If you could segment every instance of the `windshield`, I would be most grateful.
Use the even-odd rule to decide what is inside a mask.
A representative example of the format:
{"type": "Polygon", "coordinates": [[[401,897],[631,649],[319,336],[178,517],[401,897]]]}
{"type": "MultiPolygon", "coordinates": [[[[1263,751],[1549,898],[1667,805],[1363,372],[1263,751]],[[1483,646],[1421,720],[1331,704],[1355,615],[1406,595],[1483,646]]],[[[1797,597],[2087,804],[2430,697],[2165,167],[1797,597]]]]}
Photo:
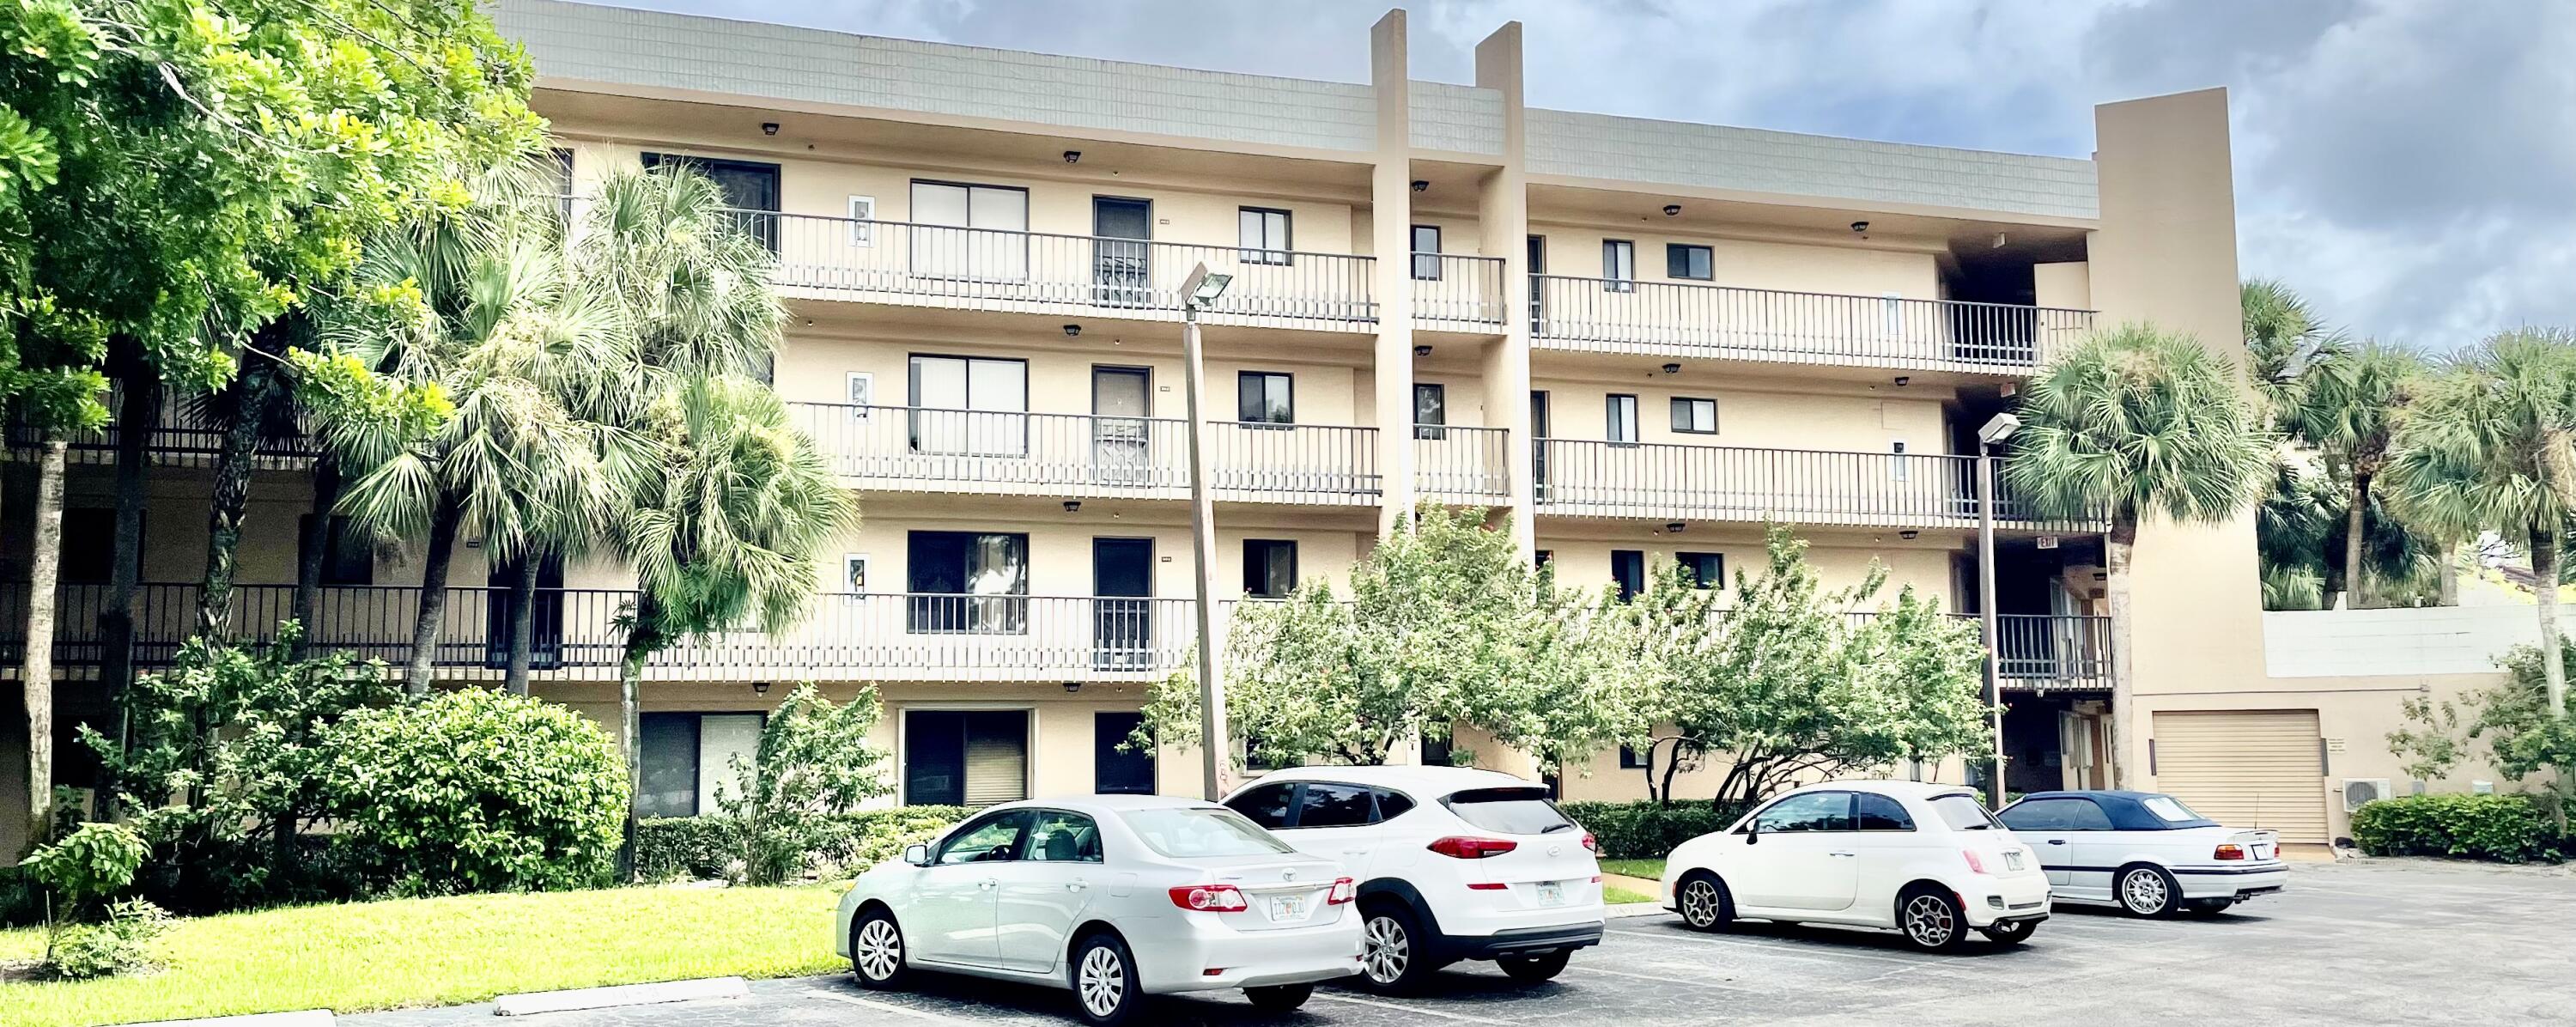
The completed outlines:
{"type": "Polygon", "coordinates": [[[1506,787],[1468,790],[1453,794],[1442,801],[1453,813],[1477,828],[1502,834],[1537,835],[1574,829],[1574,824],[1553,803],[1546,789],[1533,787],[1506,787]]]}
{"type": "Polygon", "coordinates": [[[2205,819],[2179,801],[2169,796],[2156,795],[2147,797],[2141,800],[2141,805],[2159,818],[2169,822],[2183,822],[2205,819]]]}
{"type": "Polygon", "coordinates": [[[1176,858],[1198,858],[1286,854],[1296,851],[1236,812],[1222,808],[1191,807],[1125,811],[1120,816],[1150,849],[1164,856],[1176,858]]]}
{"type": "Polygon", "coordinates": [[[1953,793],[1935,797],[1928,803],[1944,822],[1954,830],[1983,830],[2001,827],[1976,798],[1965,793],[1953,793]]]}

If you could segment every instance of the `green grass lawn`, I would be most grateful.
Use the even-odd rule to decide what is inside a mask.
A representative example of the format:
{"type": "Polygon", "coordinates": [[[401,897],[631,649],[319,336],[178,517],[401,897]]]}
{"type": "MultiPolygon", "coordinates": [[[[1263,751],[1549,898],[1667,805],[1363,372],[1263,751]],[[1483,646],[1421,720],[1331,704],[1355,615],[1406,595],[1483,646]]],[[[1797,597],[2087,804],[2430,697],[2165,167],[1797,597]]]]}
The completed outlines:
{"type": "Polygon", "coordinates": [[[1665,859],[1604,859],[1599,861],[1602,872],[1659,882],[1665,870],[1665,859]]]}
{"type": "Polygon", "coordinates": [[[1610,904],[1655,902],[1654,896],[1613,886],[1604,888],[1604,902],[1610,904]]]}
{"type": "MultiPolygon", "coordinates": [[[[156,974],[92,981],[0,984],[0,1018],[11,1027],[55,1027],[317,1008],[340,1012],[482,1001],[506,993],[716,976],[775,977],[820,973],[846,966],[833,952],[831,918],[839,887],[787,888],[640,888],[520,895],[487,895],[289,908],[180,920],[153,945],[164,970],[156,974]]],[[[35,958],[43,949],[40,931],[0,931],[0,962],[35,958]]]]}

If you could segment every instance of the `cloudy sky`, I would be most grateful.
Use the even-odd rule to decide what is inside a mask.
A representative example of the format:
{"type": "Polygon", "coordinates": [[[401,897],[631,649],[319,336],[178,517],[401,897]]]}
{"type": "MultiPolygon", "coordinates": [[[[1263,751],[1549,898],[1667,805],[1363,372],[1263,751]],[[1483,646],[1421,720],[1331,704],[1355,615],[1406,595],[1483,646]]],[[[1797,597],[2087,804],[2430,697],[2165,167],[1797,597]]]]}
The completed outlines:
{"type": "MultiPolygon", "coordinates": [[[[2189,0],[1950,2],[1927,0],[1412,0],[1414,77],[1469,82],[1474,43],[1508,19],[1526,24],[1527,93],[1536,106],[2073,157],[2091,153],[2093,103],[2223,84],[2232,92],[2242,271],[2286,280],[2353,333],[2446,350],[2500,328],[2529,324],[2576,325],[2576,60],[2576,5],[2540,0],[2189,0]]],[[[1235,71],[1359,82],[1367,79],[1366,29],[1394,0],[608,0],[619,3],[891,36],[1235,71]]]]}

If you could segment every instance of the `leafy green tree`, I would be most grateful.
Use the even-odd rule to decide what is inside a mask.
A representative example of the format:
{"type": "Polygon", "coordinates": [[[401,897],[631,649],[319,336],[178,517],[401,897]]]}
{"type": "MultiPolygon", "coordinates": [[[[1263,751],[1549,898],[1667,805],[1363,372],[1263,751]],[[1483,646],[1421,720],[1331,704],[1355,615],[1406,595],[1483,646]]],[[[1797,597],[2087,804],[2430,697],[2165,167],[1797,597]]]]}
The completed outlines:
{"type": "MultiPolygon", "coordinates": [[[[2480,754],[2510,781],[2536,783],[2562,835],[2565,831],[2570,801],[2576,801],[2576,720],[2549,709],[2547,660],[2539,646],[2516,646],[2497,661],[2507,678],[2500,684],[2471,691],[2456,700],[2409,699],[2404,705],[2408,723],[2387,736],[2392,753],[2407,761],[2405,771],[2416,778],[2435,779],[2447,776],[2459,762],[2480,754]]],[[[2562,681],[2573,653],[2561,651],[2559,673],[2562,681]]]]}
{"type": "Polygon", "coordinates": [[[2232,363],[2188,336],[2133,323],[2099,335],[2065,352],[2032,380],[2019,411],[2024,423],[2003,472],[2008,482],[2047,515],[2068,518],[2108,515],[2105,555],[2115,662],[2111,752],[2114,782],[2128,782],[2128,747],[2120,736],[2138,728],[2133,707],[2134,659],[2131,569],[2140,523],[2151,517],[2186,523],[2221,523],[2244,511],[2268,479],[2274,449],[2232,363]]]}
{"type": "Polygon", "coordinates": [[[1593,592],[1556,585],[1551,574],[1536,574],[1534,599],[1504,623],[1510,672],[1494,683],[1460,693],[1459,718],[1486,731],[1496,743],[1528,754],[1547,775],[1569,764],[1588,767],[1590,758],[1608,746],[1646,744],[1651,735],[1653,675],[1643,658],[1645,646],[1633,605],[1620,602],[1614,587],[1593,592]]]}
{"type": "Polygon", "coordinates": [[[871,744],[868,737],[882,710],[875,688],[865,688],[847,704],[836,704],[822,697],[811,683],[800,684],[767,720],[751,760],[736,756],[728,763],[734,784],[718,789],[718,799],[746,884],[779,884],[805,872],[816,855],[828,849],[841,832],[839,818],[858,809],[863,802],[893,793],[882,767],[888,755],[871,744]]]}
{"type": "Polygon", "coordinates": [[[2373,485],[2390,458],[2401,413],[2424,378],[2424,363],[2416,353],[2403,347],[2372,342],[2347,351],[2306,376],[2304,395],[2293,417],[2296,434],[2320,450],[2332,468],[2348,485],[2342,566],[2345,586],[2352,608],[2376,605],[2365,577],[2366,515],[2373,507],[2373,485]]]}

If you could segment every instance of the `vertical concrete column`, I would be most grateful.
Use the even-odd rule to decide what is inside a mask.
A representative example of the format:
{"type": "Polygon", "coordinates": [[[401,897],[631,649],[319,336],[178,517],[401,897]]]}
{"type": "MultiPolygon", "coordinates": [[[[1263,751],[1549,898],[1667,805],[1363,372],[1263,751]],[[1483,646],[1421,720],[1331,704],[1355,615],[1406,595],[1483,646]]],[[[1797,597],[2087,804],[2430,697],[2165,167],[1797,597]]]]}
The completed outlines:
{"type": "Polygon", "coordinates": [[[1410,258],[1411,194],[1408,37],[1404,10],[1390,10],[1372,29],[1372,82],[1376,103],[1376,148],[1371,200],[1372,251],[1375,258],[1372,291],[1378,318],[1374,366],[1376,420],[1382,495],[1380,528],[1382,535],[1409,516],[1415,500],[1412,393],[1414,381],[1410,258]]]}
{"type": "Polygon", "coordinates": [[[1515,545],[1525,561],[1535,559],[1532,436],[1530,393],[1530,286],[1527,253],[1528,218],[1523,77],[1523,32],[1521,22],[1508,22],[1476,46],[1475,85],[1501,93],[1503,136],[1499,167],[1485,178],[1480,195],[1481,254],[1503,260],[1503,320],[1501,337],[1487,349],[1484,371],[1487,424],[1507,429],[1505,454],[1509,509],[1515,545]]]}

